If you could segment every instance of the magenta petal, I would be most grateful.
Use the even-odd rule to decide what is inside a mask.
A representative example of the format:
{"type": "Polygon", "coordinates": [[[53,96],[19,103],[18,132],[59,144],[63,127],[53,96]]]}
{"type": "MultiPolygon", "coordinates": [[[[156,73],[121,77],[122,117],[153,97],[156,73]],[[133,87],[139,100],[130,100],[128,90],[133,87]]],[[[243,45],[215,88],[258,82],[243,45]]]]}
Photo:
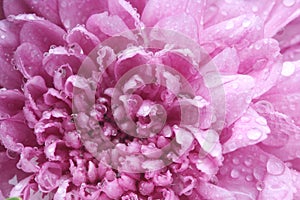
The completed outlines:
{"type": "Polygon", "coordinates": [[[33,44],[29,43],[24,43],[19,46],[15,52],[15,54],[14,58],[17,66],[23,75],[24,77],[28,78],[32,77],[36,75],[43,75],[45,72],[43,68],[42,67],[41,68],[43,55],[39,48],[33,44]]]}
{"type": "Polygon", "coordinates": [[[266,119],[259,115],[253,108],[249,107],[247,111],[233,124],[232,129],[232,134],[229,140],[226,141],[223,145],[223,153],[227,153],[235,150],[239,148],[259,143],[267,138],[267,134],[270,133],[270,129],[267,125],[267,123],[266,119]]]}
{"type": "Polygon", "coordinates": [[[1,127],[0,138],[4,146],[11,151],[20,152],[24,146],[32,146],[36,145],[36,141],[35,136],[32,130],[24,123],[24,119],[19,119],[15,118],[7,119],[3,121],[0,122],[1,123],[1,127]]]}
{"type": "Polygon", "coordinates": [[[88,31],[82,26],[77,26],[71,30],[66,37],[66,40],[69,44],[78,43],[83,50],[85,54],[89,54],[89,52],[93,50],[100,42],[98,38],[92,33],[88,31]]]}
{"type": "Polygon", "coordinates": [[[243,148],[225,155],[224,164],[217,176],[218,178],[218,186],[223,187],[233,193],[237,199],[273,199],[277,200],[286,199],[292,199],[294,190],[291,171],[281,160],[271,155],[266,153],[256,146],[248,146],[250,147],[243,148]]]}
{"type": "Polygon", "coordinates": [[[1,192],[4,197],[9,197],[10,191],[13,187],[13,186],[14,185],[9,183],[14,183],[9,180],[14,180],[14,176],[17,180],[15,181],[19,181],[22,180],[25,176],[26,178],[27,174],[20,170],[16,168],[17,160],[18,159],[12,159],[8,158],[5,152],[0,152],[0,175],[1,179],[0,184],[0,199],[1,197],[1,192]]]}
{"type": "Polygon", "coordinates": [[[17,90],[3,90],[5,91],[0,91],[0,120],[11,117],[15,115],[20,112],[23,108],[25,99],[23,94],[17,90]]]}
{"type": "Polygon", "coordinates": [[[98,14],[96,14],[91,16],[87,21],[87,30],[88,30],[96,35],[102,41],[108,38],[108,36],[113,36],[129,30],[127,26],[119,16],[115,15],[110,15],[106,12],[98,14]]]}
{"type": "Polygon", "coordinates": [[[73,1],[63,0],[58,0],[59,16],[60,14],[61,20],[66,29],[70,29],[74,27],[79,24],[84,24],[88,18],[90,16],[94,14],[103,12],[107,7],[107,2],[106,0],[96,1],[85,1],[77,0],[73,1]]]}
{"type": "Polygon", "coordinates": [[[20,39],[22,43],[26,42],[31,43],[35,45],[40,48],[41,51],[43,52],[47,51],[50,47],[52,45],[62,45],[65,43],[63,39],[63,35],[65,34],[65,31],[61,28],[50,22],[45,20],[37,20],[35,21],[30,21],[25,23],[22,28],[20,34],[20,39]]]}
{"type": "Polygon", "coordinates": [[[3,8],[5,16],[8,17],[10,15],[16,15],[20,14],[27,13],[31,12],[30,7],[23,1],[25,0],[3,0],[3,8]]]}
{"type": "MultiPolygon", "coordinates": [[[[38,15],[43,17],[54,23],[59,25],[61,24],[60,19],[58,12],[58,7],[57,2],[58,0],[39,1],[31,0],[24,0],[31,9],[38,15]]],[[[22,14],[21,12],[20,14],[22,14]]]]}

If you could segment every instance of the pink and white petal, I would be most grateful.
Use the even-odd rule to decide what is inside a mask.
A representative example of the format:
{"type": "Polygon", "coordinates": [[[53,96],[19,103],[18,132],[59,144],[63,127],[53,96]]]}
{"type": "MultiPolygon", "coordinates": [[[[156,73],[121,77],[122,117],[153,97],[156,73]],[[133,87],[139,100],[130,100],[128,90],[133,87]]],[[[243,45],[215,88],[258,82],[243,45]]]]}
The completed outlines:
{"type": "Polygon", "coordinates": [[[158,21],[156,25],[153,27],[158,28],[160,28],[175,31],[184,34],[195,41],[198,42],[198,28],[197,23],[191,15],[188,15],[184,13],[182,14],[175,15],[168,17],[164,18],[158,21]]]}
{"type": "Polygon", "coordinates": [[[270,133],[270,128],[268,127],[266,119],[258,114],[252,107],[249,107],[247,111],[234,123],[231,129],[232,133],[231,132],[231,137],[222,145],[223,149],[223,153],[226,153],[231,152],[242,147],[245,147],[251,145],[256,144],[266,139],[268,134],[270,133]]]}
{"type": "Polygon", "coordinates": [[[88,31],[92,32],[94,34],[102,41],[103,41],[109,37],[112,36],[119,34],[123,32],[128,32],[129,30],[128,26],[127,26],[121,18],[117,15],[109,15],[108,12],[102,12],[104,13],[96,14],[92,15],[87,21],[86,26],[88,31]]]}
{"type": "Polygon", "coordinates": [[[46,74],[42,66],[43,53],[40,50],[36,45],[29,43],[22,43],[17,49],[14,54],[14,56],[15,64],[26,79],[33,77],[37,75],[45,76],[46,74]]]}
{"type": "MultiPolygon", "coordinates": [[[[228,126],[241,117],[243,114],[248,108],[251,102],[253,95],[253,91],[255,86],[253,78],[249,76],[245,75],[225,75],[221,77],[223,82],[223,85],[218,87],[223,87],[225,93],[225,112],[226,116],[225,118],[226,126],[228,126]]],[[[224,105],[220,104],[219,106],[224,106],[224,105]]],[[[217,110],[219,108],[216,108],[216,112],[217,110]]]]}
{"type": "Polygon", "coordinates": [[[142,28],[144,25],[140,20],[140,15],[135,8],[133,8],[131,4],[128,1],[124,0],[111,0],[109,1],[108,2],[108,6],[110,14],[119,16],[130,29],[142,28]]]}
{"type": "Polygon", "coordinates": [[[48,21],[44,20],[36,20],[34,21],[29,21],[24,24],[21,30],[20,35],[20,39],[22,43],[26,42],[31,43],[39,47],[42,52],[46,52],[50,47],[52,45],[64,45],[65,43],[63,39],[63,35],[66,34],[64,30],[58,26],[48,21]]]}
{"type": "Polygon", "coordinates": [[[66,39],[67,43],[70,44],[77,43],[83,50],[86,55],[90,53],[100,42],[96,35],[86,30],[87,29],[83,26],[77,26],[74,28],[67,34],[66,39]]]}
{"type": "Polygon", "coordinates": [[[290,22],[299,16],[300,16],[300,11],[299,7],[300,5],[300,1],[296,0],[289,1],[285,0],[284,1],[278,0],[277,1],[272,10],[269,14],[269,18],[266,20],[265,24],[264,33],[265,37],[273,37],[277,32],[283,28],[290,22]]]}
{"type": "Polygon", "coordinates": [[[281,60],[282,58],[280,54],[280,49],[277,41],[273,39],[263,39],[258,41],[257,41],[252,45],[245,49],[239,53],[240,60],[240,64],[239,73],[246,74],[252,76],[255,80],[254,98],[263,94],[276,84],[282,70],[282,64],[281,60]]]}
{"type": "Polygon", "coordinates": [[[26,13],[30,13],[31,11],[30,7],[26,4],[24,0],[3,0],[3,10],[6,18],[7,17],[10,15],[16,15],[26,13]]]}
{"type": "Polygon", "coordinates": [[[0,154],[0,175],[1,179],[0,184],[0,199],[1,197],[1,192],[3,196],[7,198],[10,197],[10,193],[11,189],[15,186],[12,184],[17,184],[18,181],[20,181],[28,175],[22,171],[18,169],[17,169],[16,165],[18,160],[16,159],[12,159],[8,157],[6,152],[1,151],[0,154]]]}
{"type": "Polygon", "coordinates": [[[221,168],[217,176],[218,180],[218,186],[222,187],[232,192],[237,199],[247,199],[251,200],[260,199],[258,200],[269,199],[279,200],[283,199],[292,200],[294,191],[291,170],[279,159],[263,151],[255,145],[242,148],[225,155],[224,165],[221,168]]]}
{"type": "Polygon", "coordinates": [[[218,54],[212,59],[213,63],[217,66],[220,73],[225,74],[237,74],[240,63],[238,54],[236,49],[234,48],[225,48],[223,51],[218,54]]]}
{"type": "Polygon", "coordinates": [[[80,24],[85,24],[85,23],[89,16],[94,15],[92,14],[100,13],[106,10],[107,8],[107,0],[95,1],[85,1],[77,0],[73,1],[63,0],[58,0],[58,4],[59,14],[61,18],[61,21],[67,30],[72,28],[80,24]]]}
{"type": "Polygon", "coordinates": [[[214,25],[221,22],[225,20],[228,20],[232,18],[237,17],[244,14],[254,14],[262,19],[263,23],[266,20],[274,5],[276,0],[266,0],[260,1],[262,0],[242,1],[220,0],[212,0],[207,2],[205,9],[204,16],[204,26],[207,27],[214,25]]]}
{"type": "Polygon", "coordinates": [[[57,71],[62,65],[69,64],[72,68],[73,73],[77,73],[83,59],[83,54],[81,53],[82,49],[76,44],[72,44],[74,45],[71,45],[69,49],[68,49],[64,47],[57,47],[50,49],[49,53],[44,57],[42,62],[45,70],[49,75],[53,77],[55,73],[62,73],[61,76],[66,76],[65,72],[61,72],[57,71]]]}
{"type": "MultiPolygon", "coordinates": [[[[42,1],[28,0],[24,0],[29,7],[33,10],[33,12],[40,16],[41,16],[55,24],[60,25],[61,25],[60,17],[58,11],[58,0],[50,0],[42,1]]],[[[20,14],[22,14],[21,12],[20,14]]]]}
{"type": "Polygon", "coordinates": [[[20,91],[16,90],[2,90],[4,91],[0,91],[0,119],[6,119],[11,117],[23,110],[24,104],[25,99],[24,96],[20,91]]]}
{"type": "Polygon", "coordinates": [[[0,57],[0,61],[1,65],[0,70],[0,86],[5,88],[8,89],[20,89],[23,82],[23,78],[22,74],[17,70],[13,68],[15,67],[13,66],[5,60],[4,59],[0,57]]]}

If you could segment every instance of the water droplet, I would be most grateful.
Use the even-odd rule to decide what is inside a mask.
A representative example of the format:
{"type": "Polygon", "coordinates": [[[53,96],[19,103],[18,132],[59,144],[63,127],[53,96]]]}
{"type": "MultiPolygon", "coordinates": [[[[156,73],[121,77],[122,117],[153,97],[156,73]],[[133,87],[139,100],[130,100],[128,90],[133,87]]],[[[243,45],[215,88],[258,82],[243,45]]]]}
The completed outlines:
{"type": "Polygon", "coordinates": [[[263,176],[264,178],[265,173],[265,169],[261,167],[257,167],[255,168],[254,168],[253,172],[253,176],[258,180],[262,180],[263,176]]]}
{"type": "Polygon", "coordinates": [[[242,24],[243,27],[246,28],[250,26],[251,24],[251,20],[247,19],[245,19],[242,24]]]}
{"type": "Polygon", "coordinates": [[[267,170],[270,174],[275,175],[281,175],[284,171],[285,167],[283,163],[279,160],[275,158],[270,158],[267,163],[267,170]]]}
{"type": "Polygon", "coordinates": [[[244,160],[244,164],[248,167],[252,165],[252,159],[250,158],[248,158],[244,160]]]}
{"type": "Polygon", "coordinates": [[[295,67],[294,63],[290,62],[284,62],[283,65],[281,73],[283,76],[287,76],[287,77],[292,75],[295,71],[295,67]]]}
{"type": "Polygon", "coordinates": [[[251,140],[257,140],[262,136],[262,132],[259,130],[255,128],[250,130],[247,132],[247,137],[251,140]]]}
{"type": "Polygon", "coordinates": [[[252,9],[253,12],[257,12],[258,11],[258,7],[257,6],[253,6],[252,9]]]}
{"type": "Polygon", "coordinates": [[[266,119],[262,117],[258,117],[258,119],[257,117],[255,121],[259,124],[262,125],[267,125],[267,123],[266,119]]]}
{"type": "Polygon", "coordinates": [[[248,181],[252,181],[253,180],[253,176],[252,175],[248,175],[244,178],[248,181]]]}
{"type": "Polygon", "coordinates": [[[230,30],[230,29],[234,28],[234,24],[233,21],[228,21],[225,28],[226,30],[230,30]]]}
{"type": "Polygon", "coordinates": [[[233,158],[232,161],[232,163],[236,165],[240,164],[240,162],[238,158],[233,158]]]}
{"type": "Polygon", "coordinates": [[[245,116],[243,116],[243,118],[242,116],[240,120],[243,122],[245,122],[245,123],[250,121],[250,118],[245,116]]]}
{"type": "Polygon", "coordinates": [[[290,7],[294,5],[295,4],[295,0],[283,0],[283,4],[288,7],[290,7]]]}
{"type": "Polygon", "coordinates": [[[232,178],[236,179],[237,178],[238,178],[240,174],[238,170],[237,169],[233,169],[230,174],[232,178]]]}
{"type": "Polygon", "coordinates": [[[264,188],[265,187],[263,182],[262,181],[258,181],[256,184],[256,187],[258,191],[262,191],[264,188]]]}

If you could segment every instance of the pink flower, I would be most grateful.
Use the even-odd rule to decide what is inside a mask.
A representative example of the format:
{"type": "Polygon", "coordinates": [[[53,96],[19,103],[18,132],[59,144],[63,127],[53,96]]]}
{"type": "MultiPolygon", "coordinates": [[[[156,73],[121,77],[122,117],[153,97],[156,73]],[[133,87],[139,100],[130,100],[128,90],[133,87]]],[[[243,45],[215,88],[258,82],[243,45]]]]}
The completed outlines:
{"type": "Polygon", "coordinates": [[[300,2],[295,0],[261,1],[241,1],[221,0],[217,1],[149,0],[70,1],[64,0],[43,1],[27,0],[3,0],[0,12],[0,152],[0,199],[19,196],[23,199],[85,200],[104,199],[166,199],[170,200],[183,199],[262,199],[294,200],[300,198],[300,145],[299,100],[300,82],[299,10],[300,2]]]}

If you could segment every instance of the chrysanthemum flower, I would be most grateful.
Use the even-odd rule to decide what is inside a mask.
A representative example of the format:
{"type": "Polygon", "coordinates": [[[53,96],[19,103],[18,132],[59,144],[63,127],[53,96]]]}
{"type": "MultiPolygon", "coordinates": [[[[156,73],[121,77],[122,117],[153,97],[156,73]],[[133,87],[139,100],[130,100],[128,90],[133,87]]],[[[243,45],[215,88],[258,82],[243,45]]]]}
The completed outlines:
{"type": "Polygon", "coordinates": [[[247,1],[217,0],[94,0],[49,0],[45,1],[29,0],[2,0],[0,14],[0,200],[12,197],[28,200],[52,199],[56,200],[163,199],[171,200],[188,199],[233,200],[237,199],[284,200],[300,200],[300,125],[299,121],[300,99],[300,36],[300,2],[296,0],[247,1]]]}

